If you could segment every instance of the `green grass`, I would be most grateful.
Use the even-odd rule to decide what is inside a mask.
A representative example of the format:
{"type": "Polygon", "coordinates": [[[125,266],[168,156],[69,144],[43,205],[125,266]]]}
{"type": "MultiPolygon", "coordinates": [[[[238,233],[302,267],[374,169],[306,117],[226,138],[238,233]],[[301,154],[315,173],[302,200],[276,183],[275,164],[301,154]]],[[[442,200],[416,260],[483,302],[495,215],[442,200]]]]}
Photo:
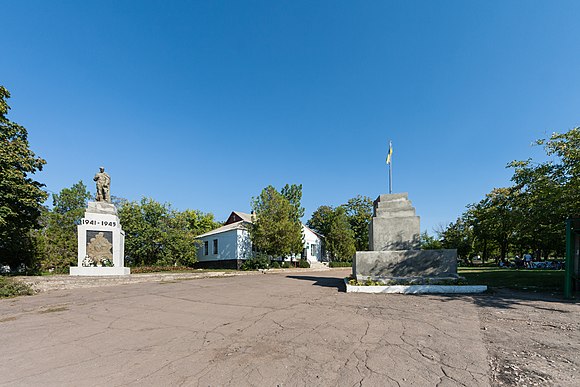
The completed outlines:
{"type": "Polygon", "coordinates": [[[537,269],[529,270],[522,269],[520,270],[500,268],[482,267],[467,267],[458,269],[458,274],[465,277],[469,284],[476,285],[486,285],[490,287],[503,287],[520,290],[545,291],[562,291],[564,282],[564,270],[541,270],[537,269]]]}
{"type": "Polygon", "coordinates": [[[0,298],[6,298],[19,296],[24,295],[31,295],[35,293],[28,285],[18,282],[12,278],[8,277],[0,276],[0,298]]]}

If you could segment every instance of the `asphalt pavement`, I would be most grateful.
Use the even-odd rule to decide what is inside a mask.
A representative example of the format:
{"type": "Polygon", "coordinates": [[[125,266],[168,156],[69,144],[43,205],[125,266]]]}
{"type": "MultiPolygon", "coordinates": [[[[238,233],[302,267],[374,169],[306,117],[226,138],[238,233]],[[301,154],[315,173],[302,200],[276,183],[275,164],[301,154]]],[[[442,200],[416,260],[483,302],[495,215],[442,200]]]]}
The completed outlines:
{"type": "Polygon", "coordinates": [[[34,296],[0,300],[0,386],[249,386],[489,386],[489,364],[476,306],[469,296],[401,295],[345,293],[343,278],[349,274],[349,269],[195,279],[184,279],[46,292],[34,296]]]}

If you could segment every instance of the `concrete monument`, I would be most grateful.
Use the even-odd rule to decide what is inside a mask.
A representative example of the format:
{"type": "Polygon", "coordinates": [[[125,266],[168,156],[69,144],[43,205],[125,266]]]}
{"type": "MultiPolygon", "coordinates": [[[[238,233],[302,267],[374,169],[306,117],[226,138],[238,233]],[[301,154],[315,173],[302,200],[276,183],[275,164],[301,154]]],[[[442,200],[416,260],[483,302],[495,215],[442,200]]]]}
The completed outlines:
{"type": "Polygon", "coordinates": [[[116,207],[110,203],[110,178],[101,166],[99,174],[94,175],[97,187],[96,202],[89,202],[84,216],[77,227],[78,231],[78,267],[70,267],[70,275],[83,276],[124,275],[130,274],[130,269],[124,266],[124,242],[125,234],[121,227],[116,207]]]}
{"type": "Polygon", "coordinates": [[[402,279],[436,279],[440,280],[457,279],[457,251],[453,249],[437,250],[420,250],[420,218],[416,214],[407,193],[380,195],[374,202],[372,219],[369,229],[369,247],[371,251],[356,252],[353,262],[353,275],[361,282],[368,279],[384,281],[402,279]]]}

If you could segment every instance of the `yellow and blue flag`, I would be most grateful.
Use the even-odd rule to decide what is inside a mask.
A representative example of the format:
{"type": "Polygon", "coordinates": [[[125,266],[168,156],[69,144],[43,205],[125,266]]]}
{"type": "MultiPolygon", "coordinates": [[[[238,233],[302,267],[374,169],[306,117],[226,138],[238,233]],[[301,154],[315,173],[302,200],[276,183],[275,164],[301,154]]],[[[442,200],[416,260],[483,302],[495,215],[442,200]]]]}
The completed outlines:
{"type": "Polygon", "coordinates": [[[392,143],[390,140],[389,145],[389,149],[388,154],[386,159],[386,163],[387,165],[391,164],[392,154],[393,152],[392,143]]]}

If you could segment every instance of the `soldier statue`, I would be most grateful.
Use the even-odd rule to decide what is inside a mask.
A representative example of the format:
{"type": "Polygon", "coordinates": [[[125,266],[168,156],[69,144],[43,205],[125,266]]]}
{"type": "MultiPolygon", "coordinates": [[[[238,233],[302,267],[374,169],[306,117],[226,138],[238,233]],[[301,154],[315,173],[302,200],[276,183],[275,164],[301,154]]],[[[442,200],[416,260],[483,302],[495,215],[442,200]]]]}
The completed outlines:
{"type": "Polygon", "coordinates": [[[96,174],[93,180],[96,182],[96,188],[97,192],[96,197],[96,201],[101,202],[99,201],[104,201],[111,204],[110,191],[110,182],[111,180],[109,175],[105,171],[104,167],[100,167],[100,172],[96,174]]]}

